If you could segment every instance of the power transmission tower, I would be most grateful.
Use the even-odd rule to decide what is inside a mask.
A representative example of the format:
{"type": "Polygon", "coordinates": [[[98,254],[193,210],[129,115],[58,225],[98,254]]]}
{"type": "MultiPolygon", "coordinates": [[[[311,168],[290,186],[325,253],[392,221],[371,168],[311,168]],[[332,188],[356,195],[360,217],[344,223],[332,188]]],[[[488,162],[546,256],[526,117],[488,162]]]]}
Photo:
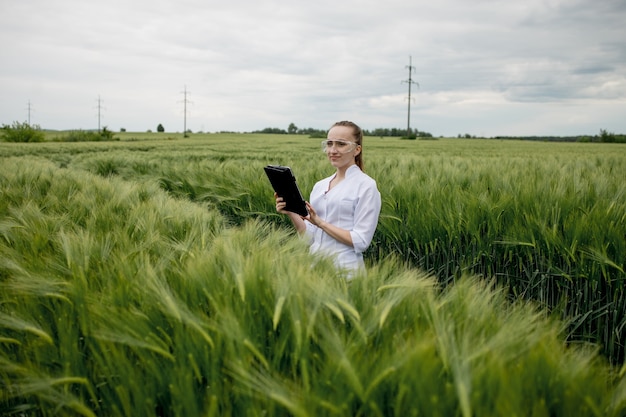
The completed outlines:
{"type": "Polygon", "coordinates": [[[187,104],[192,102],[190,102],[187,97],[189,93],[191,92],[187,91],[186,85],[185,85],[183,93],[184,97],[183,101],[184,107],[184,138],[188,137],[187,132],[187,104]]]}
{"type": "Polygon", "coordinates": [[[410,61],[409,65],[405,67],[409,69],[409,75],[408,80],[401,81],[408,83],[408,100],[407,123],[407,138],[410,138],[411,131],[410,128],[410,120],[411,98],[411,89],[412,85],[416,85],[419,89],[419,84],[412,79],[412,74],[415,70],[415,68],[412,64],[412,58],[410,55],[410,61]]]}
{"type": "Polygon", "coordinates": [[[97,101],[98,120],[98,132],[100,132],[101,120],[101,113],[103,109],[102,105],[102,101],[99,94],[97,101]]]}
{"type": "Polygon", "coordinates": [[[30,100],[28,102],[27,112],[28,110],[28,124],[30,127],[31,123],[31,112],[32,108],[30,100]]]}

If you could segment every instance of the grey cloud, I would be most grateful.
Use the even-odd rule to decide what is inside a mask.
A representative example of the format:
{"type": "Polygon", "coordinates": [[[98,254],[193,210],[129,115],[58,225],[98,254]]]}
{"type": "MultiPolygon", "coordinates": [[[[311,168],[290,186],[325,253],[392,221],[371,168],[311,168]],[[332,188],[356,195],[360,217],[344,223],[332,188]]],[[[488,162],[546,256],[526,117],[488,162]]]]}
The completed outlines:
{"type": "MultiPolygon", "coordinates": [[[[626,131],[625,122],[607,107],[625,105],[626,48],[623,42],[626,3],[619,1],[568,0],[511,2],[502,0],[442,0],[438,2],[390,0],[296,2],[237,0],[230,1],[170,0],[95,0],[89,3],[76,0],[7,2],[0,15],[0,35],[5,59],[0,70],[0,124],[23,118],[24,103],[29,100],[36,105],[39,124],[53,128],[72,128],[94,124],[93,100],[100,93],[107,103],[107,123],[132,129],[154,128],[155,113],[166,126],[176,126],[181,115],[179,93],[186,84],[193,94],[191,125],[206,130],[252,130],[289,121],[299,126],[325,127],[337,117],[364,118],[366,127],[401,126],[406,122],[406,84],[408,59],[411,54],[417,83],[415,114],[421,128],[436,134],[466,133],[469,127],[492,124],[494,133],[503,134],[508,125],[498,126],[510,111],[513,119],[553,113],[535,124],[519,124],[537,134],[560,134],[564,124],[547,124],[558,119],[563,104],[585,102],[590,117],[614,131],[626,131]]],[[[574,125],[573,130],[587,129],[587,125],[574,125]]]]}
{"type": "Polygon", "coordinates": [[[608,73],[613,73],[616,69],[614,66],[605,65],[598,63],[600,64],[592,64],[586,65],[584,64],[579,66],[572,69],[572,74],[579,75],[590,75],[608,73]]]}

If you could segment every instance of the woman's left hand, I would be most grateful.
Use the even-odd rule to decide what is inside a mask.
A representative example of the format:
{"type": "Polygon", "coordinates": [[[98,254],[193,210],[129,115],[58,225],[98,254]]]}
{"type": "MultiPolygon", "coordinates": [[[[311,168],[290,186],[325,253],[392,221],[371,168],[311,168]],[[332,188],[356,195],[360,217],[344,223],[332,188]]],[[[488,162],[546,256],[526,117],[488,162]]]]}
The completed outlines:
{"type": "Polygon", "coordinates": [[[302,219],[308,221],[323,230],[327,234],[341,243],[349,246],[353,246],[353,243],[351,233],[347,230],[340,228],[329,223],[317,215],[315,209],[311,206],[309,202],[305,202],[307,208],[309,212],[309,216],[301,216],[302,219]]]}
{"type": "Polygon", "coordinates": [[[317,214],[315,210],[309,202],[305,202],[305,203],[308,210],[309,214],[308,216],[302,216],[302,220],[306,220],[315,225],[319,227],[323,221],[317,214]]]}

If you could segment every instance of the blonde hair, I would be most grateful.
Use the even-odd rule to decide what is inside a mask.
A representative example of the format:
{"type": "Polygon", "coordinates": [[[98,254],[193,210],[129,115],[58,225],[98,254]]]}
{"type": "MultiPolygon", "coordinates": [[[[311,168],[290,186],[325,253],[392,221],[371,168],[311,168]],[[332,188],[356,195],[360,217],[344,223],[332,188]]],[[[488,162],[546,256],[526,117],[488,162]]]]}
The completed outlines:
{"type": "Polygon", "coordinates": [[[335,123],[330,127],[343,126],[352,128],[355,141],[355,143],[361,146],[361,150],[357,156],[356,154],[355,161],[356,165],[364,172],[364,166],[362,154],[363,154],[363,144],[362,146],[363,138],[363,131],[358,125],[353,122],[349,121],[340,121],[335,123]]]}

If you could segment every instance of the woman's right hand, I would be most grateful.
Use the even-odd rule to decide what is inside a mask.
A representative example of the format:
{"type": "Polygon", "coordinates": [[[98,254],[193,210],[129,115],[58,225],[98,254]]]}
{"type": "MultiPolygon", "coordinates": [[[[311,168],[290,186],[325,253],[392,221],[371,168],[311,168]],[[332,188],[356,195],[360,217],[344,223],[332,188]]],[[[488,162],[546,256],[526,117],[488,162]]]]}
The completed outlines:
{"type": "Polygon", "coordinates": [[[279,213],[288,215],[295,227],[297,231],[301,234],[305,232],[306,228],[305,222],[301,216],[295,213],[285,210],[286,204],[283,199],[283,198],[274,193],[274,197],[276,202],[276,211],[279,213]]]}
{"type": "Polygon", "coordinates": [[[278,196],[277,193],[274,193],[274,197],[276,202],[276,211],[279,213],[283,214],[287,214],[289,213],[285,210],[286,204],[283,199],[283,198],[278,196]]]}

